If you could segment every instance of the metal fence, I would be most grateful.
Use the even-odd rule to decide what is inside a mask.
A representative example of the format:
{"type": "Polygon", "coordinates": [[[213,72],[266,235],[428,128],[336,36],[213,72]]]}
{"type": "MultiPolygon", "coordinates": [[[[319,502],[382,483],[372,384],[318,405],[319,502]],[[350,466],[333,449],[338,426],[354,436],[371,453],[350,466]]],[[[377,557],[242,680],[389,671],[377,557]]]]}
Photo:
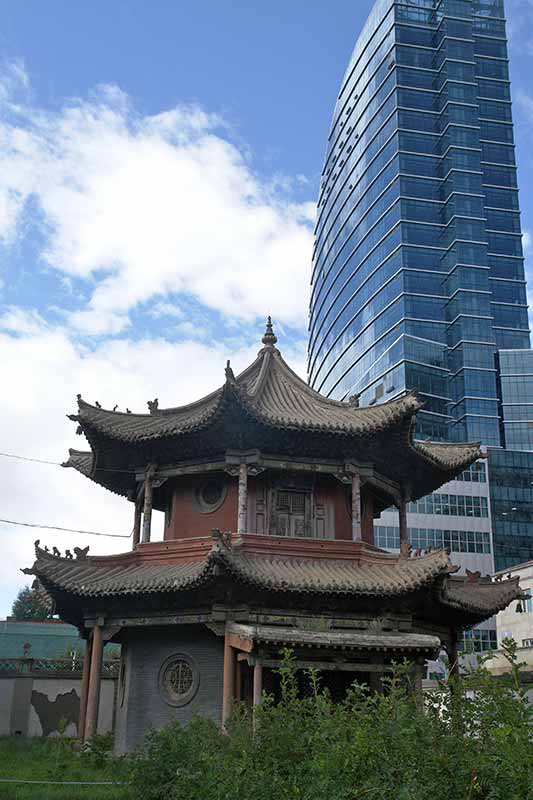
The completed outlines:
{"type": "MultiPolygon", "coordinates": [[[[0,658],[0,676],[13,675],[29,674],[42,676],[68,673],[76,677],[80,677],[83,667],[83,659],[78,657],[70,657],[55,659],[47,659],[27,657],[20,658],[0,658]]],[[[118,678],[120,660],[116,658],[102,661],[102,677],[118,678]]]]}

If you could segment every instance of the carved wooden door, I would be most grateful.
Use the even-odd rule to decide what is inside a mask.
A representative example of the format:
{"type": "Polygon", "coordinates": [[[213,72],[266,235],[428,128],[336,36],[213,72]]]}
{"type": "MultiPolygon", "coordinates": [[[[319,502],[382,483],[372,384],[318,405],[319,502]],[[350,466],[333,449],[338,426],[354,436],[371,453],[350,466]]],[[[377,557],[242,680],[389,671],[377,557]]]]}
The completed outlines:
{"type": "Polygon", "coordinates": [[[305,537],[310,535],[309,528],[310,499],[308,492],[282,489],[276,491],[276,507],[275,511],[276,533],[278,535],[292,537],[305,537]]]}

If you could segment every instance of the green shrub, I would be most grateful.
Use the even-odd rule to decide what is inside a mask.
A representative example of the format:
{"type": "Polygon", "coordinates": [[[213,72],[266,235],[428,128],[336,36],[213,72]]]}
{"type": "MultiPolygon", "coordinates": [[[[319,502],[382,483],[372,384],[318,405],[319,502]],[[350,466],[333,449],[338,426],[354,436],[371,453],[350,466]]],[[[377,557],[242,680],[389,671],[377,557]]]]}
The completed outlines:
{"type": "Polygon", "coordinates": [[[515,655],[512,646],[506,646],[512,669],[509,678],[495,681],[483,664],[460,682],[449,680],[427,698],[424,711],[417,707],[409,687],[410,664],[399,664],[386,682],[384,694],[372,695],[365,686],[353,685],[344,703],[334,704],[326,691],[321,691],[319,675],[310,673],[311,693],[299,697],[293,657],[286,651],[281,670],[281,703],[266,695],[253,720],[244,706],[238,706],[225,735],[214,722],[197,717],[184,727],[176,723],[160,731],[152,731],[134,764],[131,777],[134,796],[142,800],[315,800],[512,800],[533,800],[533,711],[520,687],[515,655]]]}

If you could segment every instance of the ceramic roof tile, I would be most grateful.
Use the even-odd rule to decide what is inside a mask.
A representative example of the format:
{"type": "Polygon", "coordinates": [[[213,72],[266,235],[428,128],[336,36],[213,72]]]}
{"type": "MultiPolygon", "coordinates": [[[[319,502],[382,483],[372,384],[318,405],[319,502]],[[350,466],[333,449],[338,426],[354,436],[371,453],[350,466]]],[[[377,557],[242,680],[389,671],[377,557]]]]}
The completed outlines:
{"type": "Polygon", "coordinates": [[[425,587],[437,590],[441,601],[447,606],[486,618],[504,607],[521,595],[517,579],[495,582],[485,580],[475,581],[450,575],[458,568],[452,566],[445,551],[437,550],[416,557],[404,558],[391,554],[381,554],[378,560],[357,560],[318,558],[289,558],[247,553],[240,548],[216,543],[204,560],[154,565],[142,563],[135,552],[122,556],[120,562],[114,557],[71,559],[56,557],[36,546],[36,562],[27,573],[36,575],[48,592],[60,591],[80,597],[105,597],[166,592],[179,592],[204,585],[225,573],[236,581],[267,591],[328,596],[398,597],[425,587]]]}
{"type": "Polygon", "coordinates": [[[387,428],[414,414],[423,405],[413,393],[372,407],[357,408],[347,403],[332,400],[311,389],[286,363],[277,349],[266,345],[253,363],[236,378],[230,377],[222,387],[194,403],[175,408],[159,409],[151,414],[132,414],[108,410],[89,404],[79,397],[77,419],[82,427],[89,426],[110,437],[126,442],[144,441],[183,434],[200,428],[219,413],[225,402],[237,400],[258,417],[274,425],[360,435],[387,428]]]}
{"type": "Polygon", "coordinates": [[[36,547],[37,558],[31,571],[45,583],[79,595],[91,596],[180,590],[211,578],[216,564],[233,576],[236,580],[272,590],[321,594],[333,594],[398,595],[415,589],[448,572],[450,567],[445,551],[434,551],[417,558],[401,559],[393,555],[379,563],[358,563],[348,560],[335,560],[316,558],[291,558],[253,555],[216,545],[204,561],[153,566],[140,563],[133,553],[125,557],[122,563],[101,558],[71,559],[56,557],[36,547]]]}
{"type": "Polygon", "coordinates": [[[229,623],[226,628],[230,633],[259,642],[276,644],[280,643],[317,647],[332,647],[347,648],[355,650],[389,650],[438,651],[441,645],[440,640],[437,636],[414,633],[374,633],[330,630],[319,632],[286,627],[229,623]]]}

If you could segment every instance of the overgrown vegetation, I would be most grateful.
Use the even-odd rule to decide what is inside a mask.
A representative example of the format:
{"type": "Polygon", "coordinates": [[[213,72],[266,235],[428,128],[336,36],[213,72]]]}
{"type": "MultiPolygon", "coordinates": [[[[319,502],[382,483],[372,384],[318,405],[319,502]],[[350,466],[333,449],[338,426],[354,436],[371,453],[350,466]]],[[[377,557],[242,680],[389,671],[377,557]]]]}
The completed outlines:
{"type": "Polygon", "coordinates": [[[495,680],[483,665],[461,680],[445,682],[427,698],[424,711],[417,707],[411,689],[409,664],[399,664],[387,679],[383,695],[372,695],[364,686],[354,685],[343,704],[334,704],[320,685],[320,675],[310,672],[306,696],[299,694],[293,656],[286,650],[280,676],[282,700],[277,704],[267,695],[252,720],[244,706],[238,706],[227,734],[222,734],[215,722],[197,716],[186,726],[175,724],[149,734],[143,749],[125,760],[111,757],[112,737],[97,737],[79,752],[69,739],[0,739],[0,777],[32,780],[115,781],[113,786],[55,786],[0,783],[0,797],[4,800],[77,800],[81,798],[123,800],[295,800],[515,800],[533,800],[533,709],[521,687],[514,642],[505,642],[504,647],[511,671],[506,678],[495,680]]]}
{"type": "Polygon", "coordinates": [[[287,651],[281,673],[282,702],[276,704],[267,696],[256,714],[255,724],[243,707],[237,709],[227,735],[222,734],[214,722],[198,717],[185,726],[174,724],[149,735],[141,756],[132,769],[132,786],[137,800],[224,800],[325,800],[501,800],[533,800],[533,711],[521,687],[513,642],[504,645],[511,668],[509,677],[495,681],[483,664],[459,683],[452,680],[441,685],[427,700],[424,712],[417,707],[409,687],[409,664],[398,665],[386,682],[384,695],[371,695],[365,687],[354,685],[343,704],[333,704],[327,692],[320,690],[320,677],[311,673],[309,696],[299,697],[293,658],[287,651]]]}
{"type": "MultiPolygon", "coordinates": [[[[93,748],[86,752],[77,752],[74,741],[64,738],[39,738],[5,737],[0,739],[0,778],[37,781],[127,782],[129,767],[125,761],[110,758],[110,737],[97,737],[93,748]]],[[[0,799],[5,800],[89,800],[129,800],[131,793],[128,785],[101,785],[91,786],[9,783],[0,783],[0,799]]]]}

